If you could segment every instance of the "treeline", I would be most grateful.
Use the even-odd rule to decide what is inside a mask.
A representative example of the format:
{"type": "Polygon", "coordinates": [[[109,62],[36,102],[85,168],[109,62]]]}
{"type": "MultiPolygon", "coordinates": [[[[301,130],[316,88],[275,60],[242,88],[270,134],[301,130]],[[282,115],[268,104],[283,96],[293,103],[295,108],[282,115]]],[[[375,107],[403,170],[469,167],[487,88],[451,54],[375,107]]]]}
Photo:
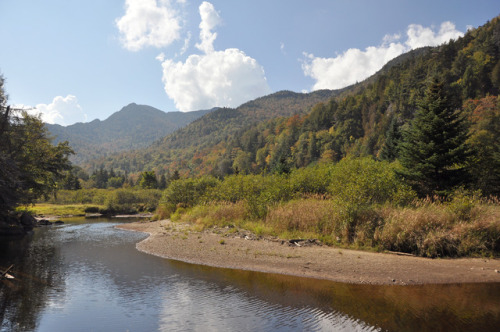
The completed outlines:
{"type": "Polygon", "coordinates": [[[58,189],[65,190],[92,189],[107,189],[130,188],[153,189],[164,189],[173,181],[179,179],[179,174],[176,170],[171,174],[168,172],[157,176],[154,171],[146,171],[135,174],[129,174],[126,172],[114,171],[113,169],[107,170],[102,167],[98,170],[94,170],[90,175],[84,171],[80,166],[73,166],[73,168],[65,172],[57,184],[58,189]]]}

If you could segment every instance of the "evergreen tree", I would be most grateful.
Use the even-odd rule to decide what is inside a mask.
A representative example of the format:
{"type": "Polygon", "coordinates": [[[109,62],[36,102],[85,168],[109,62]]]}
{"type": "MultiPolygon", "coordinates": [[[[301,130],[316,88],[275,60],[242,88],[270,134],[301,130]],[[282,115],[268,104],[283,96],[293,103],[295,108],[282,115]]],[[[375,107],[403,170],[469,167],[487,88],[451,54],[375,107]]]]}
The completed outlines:
{"type": "Polygon", "coordinates": [[[448,97],[443,83],[435,78],[427,89],[425,96],[418,105],[418,109],[409,129],[404,132],[404,142],[401,146],[400,159],[403,169],[401,173],[421,196],[430,195],[447,195],[453,187],[464,184],[468,179],[466,166],[469,155],[469,150],[466,141],[468,137],[468,125],[465,119],[448,97]]]}
{"type": "Polygon", "coordinates": [[[379,155],[380,160],[393,161],[398,158],[399,154],[400,145],[402,137],[399,127],[398,121],[396,116],[394,116],[391,121],[389,128],[386,134],[386,140],[380,152],[380,157],[379,155]]]}
{"type": "Polygon", "coordinates": [[[169,183],[170,182],[180,179],[180,175],[178,170],[174,170],[174,171],[172,175],[169,179],[169,183]]]}
{"type": "Polygon", "coordinates": [[[160,180],[158,184],[158,189],[166,189],[167,185],[167,181],[164,173],[160,176],[160,180]]]}
{"type": "Polygon", "coordinates": [[[153,171],[144,171],[146,172],[142,172],[141,177],[139,184],[140,187],[146,189],[154,189],[158,187],[158,183],[155,172],[153,171]]]}
{"type": "Polygon", "coordinates": [[[65,176],[62,180],[60,184],[61,189],[72,190],[76,190],[81,189],[81,186],[78,178],[73,172],[73,170],[69,170],[71,171],[67,171],[65,176]]]}

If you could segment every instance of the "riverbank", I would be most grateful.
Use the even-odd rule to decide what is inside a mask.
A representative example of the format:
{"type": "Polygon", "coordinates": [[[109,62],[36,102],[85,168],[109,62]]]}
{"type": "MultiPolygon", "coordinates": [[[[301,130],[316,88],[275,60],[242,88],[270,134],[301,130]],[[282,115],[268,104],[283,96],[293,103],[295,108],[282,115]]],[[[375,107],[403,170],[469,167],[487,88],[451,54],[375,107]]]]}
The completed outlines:
{"type": "Polygon", "coordinates": [[[305,242],[295,244],[277,239],[259,239],[250,234],[230,229],[216,229],[200,232],[191,231],[189,225],[174,223],[168,220],[151,222],[137,222],[118,226],[117,228],[148,233],[150,236],[136,245],[138,250],[164,258],[217,267],[248,270],[330,280],[338,282],[372,284],[393,284],[398,285],[423,284],[500,282],[500,260],[484,258],[430,259],[390,253],[376,253],[323,246],[305,242]]]}

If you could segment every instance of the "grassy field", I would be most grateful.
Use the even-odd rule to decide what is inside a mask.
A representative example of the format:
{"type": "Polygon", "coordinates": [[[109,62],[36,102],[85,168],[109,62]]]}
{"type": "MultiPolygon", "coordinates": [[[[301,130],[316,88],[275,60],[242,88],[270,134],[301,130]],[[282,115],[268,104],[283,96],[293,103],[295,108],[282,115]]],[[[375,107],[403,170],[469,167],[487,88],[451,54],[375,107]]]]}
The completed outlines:
{"type": "Polygon", "coordinates": [[[104,205],[75,204],[57,204],[43,203],[39,203],[32,206],[18,208],[21,210],[27,210],[31,212],[35,215],[42,216],[83,216],[87,213],[84,211],[94,211],[96,212],[101,209],[104,209],[104,205]]]}

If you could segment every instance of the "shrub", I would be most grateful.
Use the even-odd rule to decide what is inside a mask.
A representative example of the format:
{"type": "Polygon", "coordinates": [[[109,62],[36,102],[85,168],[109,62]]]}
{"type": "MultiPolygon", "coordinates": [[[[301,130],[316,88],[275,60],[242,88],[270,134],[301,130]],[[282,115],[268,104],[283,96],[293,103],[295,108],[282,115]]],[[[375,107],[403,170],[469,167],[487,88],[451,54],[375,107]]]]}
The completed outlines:
{"type": "Polygon", "coordinates": [[[292,193],[289,186],[287,175],[272,175],[268,176],[260,175],[233,175],[226,178],[213,190],[207,193],[205,197],[205,201],[234,202],[245,202],[247,207],[247,211],[249,215],[255,218],[262,218],[267,214],[269,206],[275,203],[291,199],[292,193]]]}
{"type": "MultiPolygon", "coordinates": [[[[332,201],[338,215],[337,231],[342,235],[341,237],[344,241],[351,242],[354,240],[356,230],[366,219],[371,217],[375,218],[376,214],[374,208],[375,206],[387,203],[404,204],[415,199],[416,195],[408,186],[404,185],[396,175],[394,171],[395,165],[387,162],[379,162],[369,158],[345,158],[333,167],[331,174],[331,180],[328,190],[332,197],[332,201]]],[[[374,220],[366,220],[373,224],[374,220]]]]}
{"type": "Polygon", "coordinates": [[[290,190],[296,194],[311,194],[324,195],[328,193],[328,189],[331,179],[332,164],[321,164],[315,166],[297,169],[290,174],[290,190]]]}
{"type": "Polygon", "coordinates": [[[219,180],[210,176],[205,176],[197,179],[193,178],[174,180],[163,193],[160,203],[162,205],[161,210],[165,216],[168,216],[181,206],[187,207],[191,207],[203,202],[209,189],[211,190],[219,184],[219,180]]]}
{"type": "Polygon", "coordinates": [[[161,191],[153,189],[136,190],[130,189],[116,189],[118,190],[109,191],[109,194],[105,202],[105,206],[108,213],[132,213],[148,211],[153,211],[158,204],[161,193],[161,191]]]}
{"type": "Polygon", "coordinates": [[[456,190],[451,194],[451,200],[447,203],[447,207],[451,213],[453,213],[459,220],[466,221],[473,220],[478,211],[478,208],[481,202],[481,195],[479,191],[474,192],[470,192],[461,188],[456,190]]]}

